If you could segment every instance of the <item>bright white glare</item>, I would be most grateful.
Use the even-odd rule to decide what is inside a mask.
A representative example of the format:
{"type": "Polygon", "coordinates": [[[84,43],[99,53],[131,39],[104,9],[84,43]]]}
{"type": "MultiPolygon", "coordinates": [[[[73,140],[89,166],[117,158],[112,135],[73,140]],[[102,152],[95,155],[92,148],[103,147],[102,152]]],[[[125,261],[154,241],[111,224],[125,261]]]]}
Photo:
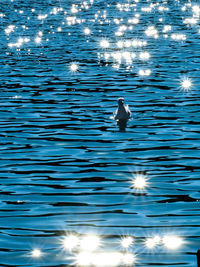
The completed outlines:
{"type": "Polygon", "coordinates": [[[119,23],[120,25],[120,20],[116,18],[112,21],[114,21],[114,23],[118,25],[119,23]]]}
{"type": "Polygon", "coordinates": [[[100,42],[100,46],[103,48],[107,48],[111,45],[110,44],[107,40],[103,40],[100,42]]]}
{"type": "Polygon", "coordinates": [[[171,25],[165,25],[163,29],[163,33],[165,33],[171,31],[172,29],[171,25]]]}
{"type": "Polygon", "coordinates": [[[134,39],[136,40],[132,40],[132,46],[135,47],[140,47],[148,45],[147,44],[147,42],[146,41],[138,40],[134,39]]]}
{"type": "Polygon", "coordinates": [[[131,246],[132,245],[134,241],[132,237],[130,236],[126,237],[124,237],[121,241],[121,245],[123,248],[127,248],[131,246]]]}
{"type": "Polygon", "coordinates": [[[169,249],[176,249],[180,247],[183,243],[183,241],[180,237],[176,236],[165,236],[163,239],[163,244],[169,249]]]}
{"type": "Polygon", "coordinates": [[[118,70],[120,68],[120,64],[113,64],[112,66],[113,68],[118,70]]]}
{"type": "Polygon", "coordinates": [[[19,37],[17,42],[15,43],[8,43],[8,47],[10,48],[17,47],[15,48],[19,48],[24,44],[22,43],[27,43],[31,40],[29,38],[25,38],[19,37]]]}
{"type": "Polygon", "coordinates": [[[140,69],[138,73],[140,76],[149,76],[151,74],[151,70],[149,69],[144,70],[140,69]]]}
{"type": "Polygon", "coordinates": [[[131,55],[131,57],[132,59],[136,58],[136,54],[132,52],[131,55]]]}
{"type": "Polygon", "coordinates": [[[132,265],[135,261],[135,256],[134,255],[130,253],[127,253],[123,255],[123,263],[126,265],[132,265]]]}
{"type": "Polygon", "coordinates": [[[63,247],[68,250],[70,251],[77,247],[79,243],[79,238],[75,235],[68,235],[70,236],[66,236],[63,240],[63,247]]]}
{"type": "Polygon", "coordinates": [[[160,243],[161,239],[159,236],[156,236],[153,238],[156,243],[160,243]]]}
{"type": "Polygon", "coordinates": [[[156,243],[154,239],[152,238],[148,238],[145,242],[145,244],[147,248],[151,248],[155,247],[156,243]]]}
{"type": "Polygon", "coordinates": [[[119,48],[123,48],[124,44],[123,41],[118,41],[117,44],[118,49],[119,48]]]}
{"type": "Polygon", "coordinates": [[[158,11],[162,12],[165,11],[169,11],[169,8],[161,6],[159,6],[158,11]]]}
{"type": "Polygon", "coordinates": [[[34,249],[31,253],[32,257],[37,258],[39,258],[41,255],[41,251],[38,249],[34,249]]]}
{"type": "Polygon", "coordinates": [[[200,6],[196,5],[195,4],[192,8],[192,10],[196,16],[199,16],[200,14],[200,6]]]}
{"type": "Polygon", "coordinates": [[[95,253],[92,260],[92,264],[95,266],[118,266],[121,262],[122,258],[122,254],[118,252],[110,252],[105,253],[95,253]]]}
{"type": "Polygon", "coordinates": [[[38,17],[38,20],[43,20],[47,18],[49,16],[46,14],[42,15],[38,15],[37,19],[38,17]]]}
{"type": "Polygon", "coordinates": [[[141,10],[143,12],[150,13],[152,10],[152,8],[150,7],[142,7],[141,10]]]}
{"type": "Polygon", "coordinates": [[[148,60],[150,58],[150,54],[147,52],[141,52],[139,55],[140,60],[148,60]]]}
{"type": "Polygon", "coordinates": [[[186,6],[184,6],[180,9],[184,12],[186,11],[186,6]]]}
{"type": "Polygon", "coordinates": [[[84,252],[80,252],[80,253],[76,255],[76,264],[78,264],[80,266],[117,266],[121,264],[126,262],[127,265],[130,264],[131,260],[133,261],[130,256],[123,257],[122,253],[116,252],[105,252],[96,253],[84,252]]]}
{"type": "Polygon", "coordinates": [[[25,38],[22,40],[26,43],[27,43],[31,40],[29,38],[25,38]]]}
{"type": "Polygon", "coordinates": [[[138,24],[139,23],[139,19],[137,18],[131,18],[133,19],[129,19],[128,22],[128,23],[133,24],[138,24]]]}
{"type": "Polygon", "coordinates": [[[69,26],[74,25],[77,23],[79,23],[81,22],[77,20],[76,16],[68,16],[70,17],[66,17],[67,23],[69,26]]]}
{"type": "Polygon", "coordinates": [[[127,30],[127,26],[125,25],[121,25],[118,30],[121,31],[126,31],[127,30]]]}
{"type": "Polygon", "coordinates": [[[131,60],[131,53],[127,51],[124,51],[122,54],[123,58],[128,61],[131,60]]]}
{"type": "Polygon", "coordinates": [[[152,238],[147,238],[145,242],[146,247],[149,248],[153,248],[160,243],[161,239],[159,236],[156,236],[152,238]]]}
{"type": "Polygon", "coordinates": [[[18,43],[21,43],[21,45],[24,41],[25,40],[21,37],[18,38],[18,43]]]}
{"type": "Polygon", "coordinates": [[[141,174],[136,174],[133,180],[133,185],[135,189],[144,189],[147,185],[147,177],[145,175],[141,174]]]}
{"type": "Polygon", "coordinates": [[[114,35],[119,36],[123,36],[124,34],[124,32],[118,31],[114,33],[116,34],[114,35]]]}
{"type": "Polygon", "coordinates": [[[145,30],[145,34],[149,37],[159,38],[158,37],[158,32],[156,28],[154,27],[156,26],[150,26],[145,30]]]}
{"type": "Polygon", "coordinates": [[[198,20],[192,17],[193,18],[187,18],[182,22],[186,24],[194,25],[198,23],[198,20]]]}
{"type": "Polygon", "coordinates": [[[81,249],[84,250],[89,251],[93,251],[99,247],[100,243],[100,238],[98,236],[92,235],[91,236],[87,236],[83,237],[83,238],[80,242],[81,249]]]}
{"type": "Polygon", "coordinates": [[[91,30],[89,28],[85,28],[84,31],[85,36],[86,35],[90,35],[91,34],[91,30]]]}
{"type": "Polygon", "coordinates": [[[38,34],[38,36],[42,37],[43,35],[42,31],[39,31],[38,34]]]}
{"type": "Polygon", "coordinates": [[[173,33],[172,35],[171,33],[171,39],[172,39],[176,41],[185,41],[186,39],[186,35],[184,34],[177,34],[173,33]]]}
{"type": "Polygon", "coordinates": [[[76,63],[72,63],[70,66],[70,70],[73,72],[74,72],[78,71],[78,67],[79,68],[77,64],[76,63]]]}
{"type": "Polygon", "coordinates": [[[183,88],[183,90],[187,91],[191,88],[192,84],[191,80],[188,78],[184,79],[181,83],[181,87],[183,88]]]}
{"type": "Polygon", "coordinates": [[[122,54],[119,52],[114,52],[116,53],[112,53],[112,55],[113,59],[119,62],[121,62],[122,54]]]}
{"type": "Polygon", "coordinates": [[[78,10],[74,4],[71,9],[71,13],[75,14],[76,12],[77,14],[78,10]]]}
{"type": "Polygon", "coordinates": [[[132,42],[130,40],[126,40],[124,43],[125,47],[129,48],[130,46],[131,48],[132,42]]]}
{"type": "Polygon", "coordinates": [[[92,254],[88,252],[80,252],[80,253],[76,255],[76,264],[82,266],[87,266],[91,265],[92,261],[92,254]]]}
{"type": "Polygon", "coordinates": [[[141,47],[147,45],[147,42],[142,40],[132,39],[134,40],[125,40],[124,42],[122,41],[118,41],[117,43],[117,47],[119,48],[128,47],[128,48],[132,46],[135,47],[141,47]]]}
{"type": "Polygon", "coordinates": [[[110,58],[110,54],[109,53],[105,53],[104,56],[104,57],[106,61],[110,58]]]}
{"type": "Polygon", "coordinates": [[[41,39],[42,41],[41,37],[37,36],[35,39],[35,43],[39,44],[40,42],[41,44],[41,39]]]}
{"type": "Polygon", "coordinates": [[[12,32],[14,32],[15,26],[14,25],[10,25],[4,30],[7,35],[11,33],[12,32]]]}

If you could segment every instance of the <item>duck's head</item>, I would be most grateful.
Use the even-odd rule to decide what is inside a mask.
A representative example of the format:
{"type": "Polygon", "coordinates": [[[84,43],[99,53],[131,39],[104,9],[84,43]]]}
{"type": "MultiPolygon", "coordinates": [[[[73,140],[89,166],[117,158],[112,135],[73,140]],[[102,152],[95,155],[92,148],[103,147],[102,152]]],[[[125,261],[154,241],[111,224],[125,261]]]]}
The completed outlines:
{"type": "Polygon", "coordinates": [[[124,98],[120,97],[119,99],[118,97],[118,103],[119,105],[123,105],[124,103],[124,98]]]}

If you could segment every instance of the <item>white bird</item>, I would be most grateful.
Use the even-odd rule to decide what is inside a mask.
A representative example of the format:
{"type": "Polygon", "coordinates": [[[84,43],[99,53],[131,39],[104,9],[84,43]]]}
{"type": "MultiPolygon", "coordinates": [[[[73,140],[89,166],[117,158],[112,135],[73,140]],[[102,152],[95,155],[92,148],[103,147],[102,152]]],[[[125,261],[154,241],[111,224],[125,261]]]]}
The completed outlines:
{"type": "Polygon", "coordinates": [[[129,120],[131,116],[131,111],[129,109],[128,105],[124,105],[124,98],[120,97],[119,99],[118,97],[118,108],[115,113],[114,115],[114,119],[117,120],[129,120]]]}

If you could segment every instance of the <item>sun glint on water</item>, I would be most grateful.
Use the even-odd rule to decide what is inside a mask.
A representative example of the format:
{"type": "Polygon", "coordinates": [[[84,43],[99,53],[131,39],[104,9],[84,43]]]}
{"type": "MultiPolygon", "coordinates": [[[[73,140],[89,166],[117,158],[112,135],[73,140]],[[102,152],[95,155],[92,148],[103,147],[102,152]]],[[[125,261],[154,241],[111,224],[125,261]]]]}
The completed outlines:
{"type": "Polygon", "coordinates": [[[132,181],[133,183],[134,188],[140,190],[144,189],[147,185],[147,179],[146,175],[140,174],[139,173],[135,175],[132,181]]]}

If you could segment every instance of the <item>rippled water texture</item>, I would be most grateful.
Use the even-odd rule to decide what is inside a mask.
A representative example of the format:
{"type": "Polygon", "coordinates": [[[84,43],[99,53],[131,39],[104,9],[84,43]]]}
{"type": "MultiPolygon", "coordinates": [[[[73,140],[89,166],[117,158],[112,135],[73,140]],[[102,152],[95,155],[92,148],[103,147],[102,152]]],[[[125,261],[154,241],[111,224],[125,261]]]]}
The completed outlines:
{"type": "Polygon", "coordinates": [[[0,5],[0,82],[1,86],[0,125],[1,158],[0,181],[1,202],[0,225],[1,229],[0,244],[0,266],[75,266],[85,264],[75,261],[77,250],[70,251],[63,247],[64,236],[74,233],[80,239],[89,234],[98,235],[102,240],[98,251],[110,251],[114,253],[127,251],[137,259],[131,266],[196,266],[196,252],[200,244],[199,240],[200,185],[199,181],[200,137],[199,123],[200,49],[199,41],[200,33],[200,7],[197,1],[143,1],[109,1],[93,0],[78,1],[54,0],[40,1],[1,0],[0,5]],[[123,97],[133,113],[124,130],[112,119],[113,113],[116,109],[118,97],[123,97]],[[176,237],[183,241],[176,247],[166,247],[163,242],[157,240],[155,246],[148,245],[147,238],[158,236],[161,240],[168,235],[176,237]],[[129,236],[135,240],[128,249],[120,247],[120,241],[123,236],[129,236]],[[145,178],[145,185],[142,189],[134,183],[137,176],[145,178]]]}

